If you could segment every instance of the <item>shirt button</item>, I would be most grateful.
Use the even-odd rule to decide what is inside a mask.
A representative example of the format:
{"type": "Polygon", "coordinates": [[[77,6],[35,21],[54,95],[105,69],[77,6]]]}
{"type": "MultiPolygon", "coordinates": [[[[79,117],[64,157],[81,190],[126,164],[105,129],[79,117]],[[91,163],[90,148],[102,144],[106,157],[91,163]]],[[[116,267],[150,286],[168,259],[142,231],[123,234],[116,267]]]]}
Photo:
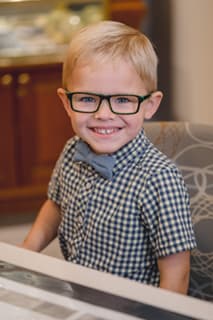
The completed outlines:
{"type": "Polygon", "coordinates": [[[79,223],[82,224],[83,224],[83,220],[82,216],[79,216],[78,219],[79,223]]]}
{"type": "Polygon", "coordinates": [[[91,183],[89,182],[88,181],[85,185],[86,188],[90,188],[91,187],[91,183]]]}

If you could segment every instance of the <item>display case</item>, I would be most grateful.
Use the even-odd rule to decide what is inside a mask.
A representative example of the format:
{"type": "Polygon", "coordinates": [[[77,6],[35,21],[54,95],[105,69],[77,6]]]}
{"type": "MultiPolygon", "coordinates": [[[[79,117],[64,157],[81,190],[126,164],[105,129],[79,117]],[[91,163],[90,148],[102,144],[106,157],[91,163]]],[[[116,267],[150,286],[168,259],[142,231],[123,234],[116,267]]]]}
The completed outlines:
{"type": "Polygon", "coordinates": [[[45,1],[26,0],[24,1],[0,1],[0,58],[5,57],[34,56],[43,54],[60,54],[72,36],[72,33],[77,29],[93,22],[99,21],[106,18],[107,6],[105,0],[83,0],[79,1],[73,0],[55,1],[57,0],[45,1]]]}

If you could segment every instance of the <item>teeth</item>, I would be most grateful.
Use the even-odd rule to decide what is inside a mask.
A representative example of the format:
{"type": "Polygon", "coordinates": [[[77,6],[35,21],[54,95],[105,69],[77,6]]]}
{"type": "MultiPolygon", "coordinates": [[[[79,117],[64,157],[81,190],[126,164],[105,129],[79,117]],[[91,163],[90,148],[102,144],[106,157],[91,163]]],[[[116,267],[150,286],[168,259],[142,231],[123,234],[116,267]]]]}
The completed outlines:
{"type": "Polygon", "coordinates": [[[112,128],[108,129],[102,128],[97,128],[93,129],[96,130],[94,131],[100,134],[110,134],[116,131],[116,130],[112,128]]]}

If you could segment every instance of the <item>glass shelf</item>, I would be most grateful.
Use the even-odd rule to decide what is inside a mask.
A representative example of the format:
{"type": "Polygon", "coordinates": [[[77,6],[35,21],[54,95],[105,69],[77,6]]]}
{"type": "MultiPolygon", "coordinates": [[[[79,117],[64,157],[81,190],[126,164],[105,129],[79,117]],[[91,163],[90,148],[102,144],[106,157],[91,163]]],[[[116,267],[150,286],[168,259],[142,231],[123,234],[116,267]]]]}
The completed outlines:
{"type": "Polygon", "coordinates": [[[15,57],[25,55],[31,55],[57,53],[59,51],[64,50],[72,35],[77,29],[94,22],[102,20],[106,17],[106,1],[96,0],[84,0],[80,1],[74,0],[58,1],[54,0],[48,1],[29,0],[15,1],[0,1],[0,57],[6,57],[4,56],[15,57]]]}

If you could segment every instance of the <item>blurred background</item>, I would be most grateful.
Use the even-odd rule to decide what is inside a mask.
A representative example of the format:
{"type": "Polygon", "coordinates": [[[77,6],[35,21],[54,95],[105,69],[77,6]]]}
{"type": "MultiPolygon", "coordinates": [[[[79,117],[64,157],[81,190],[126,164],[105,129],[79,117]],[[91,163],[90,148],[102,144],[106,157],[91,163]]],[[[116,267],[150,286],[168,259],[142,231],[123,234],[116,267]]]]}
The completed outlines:
{"type": "Polygon", "coordinates": [[[213,124],[213,109],[211,99],[211,93],[213,89],[213,21],[212,17],[213,7],[213,0],[133,0],[129,1],[105,0],[82,0],[59,1],[53,0],[45,1],[15,0],[13,1],[0,1],[0,155],[0,222],[8,224],[12,214],[19,219],[31,219],[45,198],[47,185],[54,164],[66,140],[73,134],[68,120],[56,94],[57,87],[61,86],[61,69],[64,53],[73,31],[84,25],[104,19],[110,19],[124,22],[143,31],[152,41],[156,49],[159,59],[159,89],[164,92],[164,97],[161,107],[153,120],[175,120],[205,123],[213,124]]]}

